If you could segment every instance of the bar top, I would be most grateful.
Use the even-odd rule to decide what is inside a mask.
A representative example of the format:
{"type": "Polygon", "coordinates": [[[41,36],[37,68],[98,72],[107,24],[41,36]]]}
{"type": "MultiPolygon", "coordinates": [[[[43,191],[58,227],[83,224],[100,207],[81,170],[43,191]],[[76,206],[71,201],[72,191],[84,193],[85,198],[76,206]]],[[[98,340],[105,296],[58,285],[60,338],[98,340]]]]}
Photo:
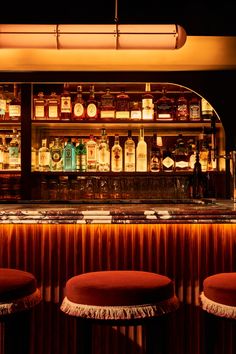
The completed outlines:
{"type": "Polygon", "coordinates": [[[142,200],[128,201],[113,200],[106,204],[96,201],[73,203],[66,202],[60,203],[46,203],[21,201],[17,203],[0,203],[0,223],[5,224],[66,224],[137,224],[184,223],[236,223],[236,204],[230,200],[211,200],[205,199],[203,200],[149,200],[148,203],[142,200]]]}

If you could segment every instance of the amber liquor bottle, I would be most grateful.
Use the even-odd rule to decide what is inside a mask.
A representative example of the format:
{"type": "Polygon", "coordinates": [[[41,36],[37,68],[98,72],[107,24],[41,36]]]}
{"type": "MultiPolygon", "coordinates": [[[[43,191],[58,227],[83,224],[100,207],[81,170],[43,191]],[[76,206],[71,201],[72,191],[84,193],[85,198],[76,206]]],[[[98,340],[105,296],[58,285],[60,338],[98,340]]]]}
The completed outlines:
{"type": "Polygon", "coordinates": [[[65,83],[63,93],[61,94],[60,103],[60,116],[61,120],[69,120],[71,119],[72,109],[72,104],[70,92],[68,83],[65,83]]]}
{"type": "Polygon", "coordinates": [[[174,119],[174,103],[172,98],[168,97],[167,96],[167,92],[165,87],[163,87],[162,90],[162,95],[156,102],[156,120],[169,121],[173,121],[174,119]]]}

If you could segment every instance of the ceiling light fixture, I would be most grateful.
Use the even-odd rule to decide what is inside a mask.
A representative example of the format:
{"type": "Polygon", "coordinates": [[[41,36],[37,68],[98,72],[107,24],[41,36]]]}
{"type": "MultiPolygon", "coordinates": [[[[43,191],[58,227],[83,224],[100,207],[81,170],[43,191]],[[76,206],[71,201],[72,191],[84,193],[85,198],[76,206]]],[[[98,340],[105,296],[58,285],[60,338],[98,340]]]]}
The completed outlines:
{"type": "Polygon", "coordinates": [[[177,49],[182,47],[186,41],[186,32],[182,26],[175,24],[120,24],[118,22],[118,1],[116,0],[115,7],[115,13],[114,24],[36,24],[0,24],[0,48],[25,48],[48,49],[111,49],[115,50],[140,49],[148,50],[163,49],[177,49]]]}

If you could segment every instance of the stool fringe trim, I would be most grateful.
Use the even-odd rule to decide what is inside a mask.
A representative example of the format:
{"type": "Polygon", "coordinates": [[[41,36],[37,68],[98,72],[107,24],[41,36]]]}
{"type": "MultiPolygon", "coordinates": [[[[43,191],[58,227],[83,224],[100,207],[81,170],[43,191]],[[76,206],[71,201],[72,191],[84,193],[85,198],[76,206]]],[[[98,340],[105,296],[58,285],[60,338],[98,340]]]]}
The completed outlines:
{"type": "Polygon", "coordinates": [[[231,319],[236,319],[236,306],[231,306],[215,302],[211,300],[204,295],[204,293],[203,291],[200,295],[200,297],[202,309],[214,315],[231,319]]]}
{"type": "Polygon", "coordinates": [[[61,305],[60,309],[67,314],[73,316],[92,319],[107,319],[111,320],[148,318],[160,316],[174,311],[178,309],[180,303],[177,297],[173,295],[173,297],[164,301],[160,302],[156,304],[149,304],[129,306],[100,306],[81,304],[71,302],[66,296],[61,305]]]}
{"type": "Polygon", "coordinates": [[[33,293],[27,296],[17,299],[13,300],[10,302],[3,302],[5,303],[0,302],[0,316],[8,315],[14,313],[21,311],[27,310],[36,305],[42,300],[40,290],[36,289],[37,290],[33,293]]]}

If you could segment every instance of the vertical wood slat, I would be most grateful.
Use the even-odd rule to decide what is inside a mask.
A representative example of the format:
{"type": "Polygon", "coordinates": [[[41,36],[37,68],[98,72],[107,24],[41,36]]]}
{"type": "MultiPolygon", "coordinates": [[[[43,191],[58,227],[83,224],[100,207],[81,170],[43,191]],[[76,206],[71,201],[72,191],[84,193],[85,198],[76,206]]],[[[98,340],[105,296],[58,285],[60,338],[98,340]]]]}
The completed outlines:
{"type": "MultiPolygon", "coordinates": [[[[60,313],[59,307],[64,295],[64,288],[67,279],[76,274],[91,271],[111,269],[132,269],[150,271],[167,275],[175,281],[176,292],[185,307],[178,315],[179,323],[173,323],[173,330],[180,334],[177,341],[181,353],[201,354],[199,341],[201,321],[201,316],[197,311],[199,303],[199,295],[204,277],[217,272],[236,271],[236,226],[228,224],[197,224],[121,225],[39,225],[35,224],[15,225],[8,224],[0,226],[0,267],[11,267],[30,271],[36,275],[44,300],[43,304],[36,310],[34,334],[31,347],[34,354],[68,353],[75,354],[76,349],[75,340],[75,325],[72,319],[65,318],[64,314],[60,313]],[[44,341],[39,340],[40,336],[44,341]]],[[[94,337],[97,342],[96,348],[104,348],[103,354],[109,354],[109,344],[113,349],[113,353],[116,354],[114,343],[119,343],[117,353],[122,354],[129,346],[129,353],[142,353],[143,337],[141,328],[100,329],[105,332],[106,345],[100,343],[104,339],[103,335],[94,337]]]]}

